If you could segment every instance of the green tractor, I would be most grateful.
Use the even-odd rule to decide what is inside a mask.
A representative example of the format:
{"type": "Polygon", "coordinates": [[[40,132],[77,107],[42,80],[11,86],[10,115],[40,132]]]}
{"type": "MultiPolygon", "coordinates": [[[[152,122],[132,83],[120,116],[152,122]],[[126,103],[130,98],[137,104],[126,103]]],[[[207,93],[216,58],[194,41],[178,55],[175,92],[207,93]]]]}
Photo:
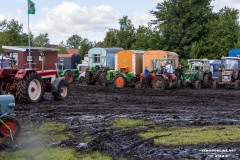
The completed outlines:
{"type": "Polygon", "coordinates": [[[86,70],[85,77],[85,81],[87,85],[96,85],[94,84],[99,83],[101,86],[106,87],[106,86],[108,82],[107,81],[107,73],[109,70],[109,68],[107,67],[105,67],[97,65],[95,67],[87,68],[86,70]]]}
{"type": "Polygon", "coordinates": [[[185,72],[183,74],[181,78],[182,79],[178,81],[178,86],[179,88],[189,86],[189,85],[194,86],[195,89],[201,89],[202,87],[206,88],[210,88],[212,85],[212,74],[210,70],[210,64],[208,59],[189,59],[188,61],[189,69],[185,72]]]}
{"type": "Polygon", "coordinates": [[[132,72],[127,72],[127,68],[120,68],[120,71],[115,71],[114,83],[117,88],[127,87],[126,86],[134,87],[137,81],[137,76],[132,72]]]}
{"type": "Polygon", "coordinates": [[[109,84],[116,84],[114,85],[118,88],[121,88],[127,86],[134,86],[135,83],[137,78],[135,74],[130,72],[121,72],[111,69],[110,69],[107,67],[99,66],[97,65],[96,67],[88,68],[85,74],[85,80],[88,86],[89,85],[94,85],[97,83],[104,87],[105,87],[109,84]]]}
{"type": "Polygon", "coordinates": [[[69,84],[78,79],[78,78],[80,74],[79,70],[77,69],[65,69],[64,64],[65,63],[55,63],[56,68],[57,68],[59,78],[60,77],[65,77],[66,79],[69,84]]]}

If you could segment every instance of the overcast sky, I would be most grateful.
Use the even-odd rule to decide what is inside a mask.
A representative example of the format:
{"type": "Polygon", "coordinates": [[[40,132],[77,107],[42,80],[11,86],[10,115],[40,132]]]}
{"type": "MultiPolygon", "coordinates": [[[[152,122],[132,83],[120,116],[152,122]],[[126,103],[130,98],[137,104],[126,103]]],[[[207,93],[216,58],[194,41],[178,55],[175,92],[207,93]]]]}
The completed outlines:
{"type": "MultiPolygon", "coordinates": [[[[62,41],[66,41],[72,34],[77,34],[84,38],[87,38],[92,41],[102,41],[105,36],[106,31],[110,28],[119,28],[118,20],[127,14],[137,28],[140,25],[145,25],[154,18],[149,12],[150,10],[154,10],[158,2],[162,2],[164,0],[32,0],[35,4],[36,11],[35,15],[30,15],[30,29],[36,37],[40,33],[48,33],[51,44],[58,44],[62,41]]],[[[4,19],[10,20],[13,19],[17,20],[21,23],[23,23],[24,30],[27,34],[27,22],[28,18],[27,11],[27,0],[9,0],[2,2],[0,9],[0,21],[4,19]]],[[[240,0],[215,0],[212,4],[214,7],[214,11],[217,11],[225,6],[238,9],[240,10],[240,0]]]]}

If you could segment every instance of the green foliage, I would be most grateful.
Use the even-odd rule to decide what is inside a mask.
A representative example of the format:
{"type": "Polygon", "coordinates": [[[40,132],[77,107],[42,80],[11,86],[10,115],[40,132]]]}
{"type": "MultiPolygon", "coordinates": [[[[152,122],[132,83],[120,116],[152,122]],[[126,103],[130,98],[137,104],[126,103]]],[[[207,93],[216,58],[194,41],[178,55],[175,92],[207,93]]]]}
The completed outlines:
{"type": "Polygon", "coordinates": [[[132,44],[135,40],[135,30],[134,25],[133,25],[131,20],[127,17],[129,16],[123,16],[123,18],[119,20],[120,29],[118,30],[117,35],[117,46],[120,47],[124,48],[125,49],[130,49],[132,44]]]}
{"type": "Polygon", "coordinates": [[[73,35],[67,39],[67,45],[70,49],[71,48],[79,49],[80,45],[80,43],[82,40],[82,39],[79,35],[75,34],[73,35]]]}
{"type": "MultiPolygon", "coordinates": [[[[24,45],[28,45],[28,35],[24,33],[23,32],[23,24],[19,24],[19,22],[13,19],[10,21],[4,20],[0,22],[0,46],[5,45],[10,45],[14,46],[14,45],[18,46],[24,45]]],[[[33,36],[31,34],[31,41],[33,36]]],[[[2,52],[2,48],[0,50],[0,52],[2,52]]]]}
{"type": "Polygon", "coordinates": [[[90,41],[86,38],[84,38],[80,43],[80,49],[81,59],[84,59],[84,55],[89,52],[87,51],[94,47],[94,43],[90,41]]]}
{"type": "Polygon", "coordinates": [[[190,49],[193,42],[196,42],[204,35],[205,25],[209,20],[212,14],[212,7],[210,6],[211,0],[169,0],[162,3],[158,3],[155,11],[150,11],[155,16],[156,20],[152,21],[153,23],[157,25],[163,36],[164,36],[165,44],[167,46],[167,50],[176,51],[182,51],[181,58],[188,58],[190,49]]]}
{"type": "Polygon", "coordinates": [[[156,128],[153,130],[147,131],[149,132],[139,134],[142,138],[146,139],[150,138],[155,137],[154,143],[158,145],[174,146],[185,145],[209,144],[222,143],[236,142],[240,142],[240,135],[238,134],[240,131],[240,127],[238,126],[204,126],[202,127],[173,127],[166,129],[156,128]]]}
{"type": "Polygon", "coordinates": [[[203,37],[201,41],[197,44],[201,50],[198,54],[197,58],[205,57],[211,59],[218,59],[222,57],[223,56],[227,56],[229,51],[234,48],[236,47],[234,46],[238,43],[239,31],[238,18],[239,11],[235,9],[232,9],[225,7],[215,14],[213,18],[206,24],[207,34],[205,37],[203,37]]]}
{"type": "Polygon", "coordinates": [[[118,37],[117,36],[118,30],[116,29],[109,29],[106,34],[105,38],[104,39],[103,46],[106,47],[116,47],[117,45],[117,41],[118,37]]]}
{"type": "Polygon", "coordinates": [[[41,32],[35,39],[34,37],[33,44],[34,46],[38,46],[43,47],[48,44],[50,43],[48,36],[48,33],[42,34],[41,32]]]}

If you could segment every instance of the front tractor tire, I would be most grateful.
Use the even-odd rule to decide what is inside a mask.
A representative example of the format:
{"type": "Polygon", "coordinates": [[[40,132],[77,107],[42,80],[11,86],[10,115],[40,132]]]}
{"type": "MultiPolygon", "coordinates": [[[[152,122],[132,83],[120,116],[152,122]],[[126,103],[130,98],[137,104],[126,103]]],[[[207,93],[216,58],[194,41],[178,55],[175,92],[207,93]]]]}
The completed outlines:
{"type": "Polygon", "coordinates": [[[118,88],[122,88],[125,87],[126,83],[126,78],[125,77],[121,75],[117,75],[115,78],[114,82],[116,87],[118,88]]]}
{"type": "Polygon", "coordinates": [[[52,94],[55,100],[58,101],[66,99],[69,95],[69,85],[67,81],[63,80],[59,83],[57,90],[57,92],[53,92],[52,94]]]}
{"type": "Polygon", "coordinates": [[[107,77],[106,72],[101,72],[99,75],[99,83],[102,87],[106,87],[107,85],[107,77]]]}
{"type": "Polygon", "coordinates": [[[210,88],[212,85],[212,75],[210,74],[206,74],[204,75],[203,84],[205,88],[210,88]]]}
{"type": "Polygon", "coordinates": [[[236,80],[234,86],[235,90],[239,90],[240,88],[240,80],[236,80]]]}
{"type": "Polygon", "coordinates": [[[73,75],[71,71],[66,71],[66,73],[64,75],[65,78],[69,84],[72,83],[73,83],[73,75]]]}
{"type": "Polygon", "coordinates": [[[195,89],[201,89],[201,81],[200,80],[196,80],[195,84],[194,85],[195,89]]]}
{"type": "Polygon", "coordinates": [[[15,137],[19,134],[21,130],[21,126],[19,122],[15,117],[10,116],[6,116],[2,118],[1,117],[2,122],[0,122],[0,135],[3,137],[15,137]]]}
{"type": "Polygon", "coordinates": [[[167,88],[167,82],[162,78],[164,77],[155,77],[152,82],[152,85],[153,89],[158,90],[163,90],[167,88]]]}
{"type": "Polygon", "coordinates": [[[20,102],[21,103],[35,103],[39,102],[42,98],[44,93],[43,82],[41,77],[35,72],[29,72],[31,73],[27,73],[23,79],[18,81],[17,86],[16,97],[16,101],[20,102]]]}
{"type": "Polygon", "coordinates": [[[85,81],[87,85],[95,85],[96,81],[94,80],[92,80],[93,75],[92,74],[90,71],[86,71],[85,76],[85,81]]]}

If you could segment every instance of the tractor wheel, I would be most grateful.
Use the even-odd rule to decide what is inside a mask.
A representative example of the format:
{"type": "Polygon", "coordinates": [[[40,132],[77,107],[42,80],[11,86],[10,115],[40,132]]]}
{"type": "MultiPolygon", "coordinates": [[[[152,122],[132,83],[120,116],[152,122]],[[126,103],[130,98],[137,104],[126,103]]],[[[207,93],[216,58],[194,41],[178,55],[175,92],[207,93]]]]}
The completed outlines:
{"type": "Polygon", "coordinates": [[[135,85],[135,88],[138,89],[143,87],[143,84],[141,82],[137,82],[135,85]]]}
{"type": "Polygon", "coordinates": [[[212,87],[214,89],[218,89],[219,88],[218,81],[219,80],[214,80],[212,87]]]}
{"type": "Polygon", "coordinates": [[[125,87],[126,83],[126,78],[125,77],[121,75],[117,75],[115,78],[115,81],[114,82],[116,87],[119,88],[125,87]]]}
{"type": "Polygon", "coordinates": [[[71,71],[67,71],[64,75],[64,76],[66,79],[66,80],[69,84],[73,82],[73,75],[71,71]]]}
{"type": "Polygon", "coordinates": [[[106,87],[107,85],[107,76],[106,72],[100,72],[99,75],[99,82],[102,87],[106,87]]]}
{"type": "Polygon", "coordinates": [[[79,83],[84,83],[85,81],[85,79],[82,75],[79,79],[79,83]]]}
{"type": "Polygon", "coordinates": [[[240,81],[238,79],[237,81],[236,79],[235,84],[234,86],[235,90],[239,90],[240,88],[240,81]]]}
{"type": "Polygon", "coordinates": [[[152,81],[152,85],[153,89],[158,90],[162,90],[166,89],[167,85],[166,81],[161,77],[155,77],[152,81]]]}
{"type": "Polygon", "coordinates": [[[6,85],[4,80],[2,79],[0,79],[0,95],[6,94],[5,93],[6,85]]]}
{"type": "Polygon", "coordinates": [[[32,73],[27,73],[23,79],[19,81],[18,80],[17,87],[16,96],[16,100],[21,103],[30,103],[28,102],[36,103],[40,101],[41,100],[44,93],[43,82],[41,77],[35,72],[30,72],[32,73]]]}
{"type": "Polygon", "coordinates": [[[87,71],[86,70],[85,77],[85,81],[87,85],[95,85],[96,81],[92,81],[92,76],[91,72],[87,71]]]}
{"type": "Polygon", "coordinates": [[[13,137],[17,136],[20,132],[21,130],[21,126],[19,122],[15,117],[10,116],[6,116],[1,119],[4,123],[3,124],[0,120],[0,135],[4,137],[9,137],[13,136],[13,137]]]}
{"type": "Polygon", "coordinates": [[[210,88],[212,85],[212,78],[211,74],[205,74],[204,77],[203,84],[205,88],[210,88]]]}
{"type": "Polygon", "coordinates": [[[201,81],[200,80],[196,80],[194,87],[195,85],[195,89],[201,89],[201,81]]]}
{"type": "Polygon", "coordinates": [[[58,87],[58,91],[56,92],[51,93],[53,94],[55,100],[60,101],[58,100],[63,100],[69,96],[69,86],[68,82],[63,80],[64,81],[61,81],[58,87]]]}

